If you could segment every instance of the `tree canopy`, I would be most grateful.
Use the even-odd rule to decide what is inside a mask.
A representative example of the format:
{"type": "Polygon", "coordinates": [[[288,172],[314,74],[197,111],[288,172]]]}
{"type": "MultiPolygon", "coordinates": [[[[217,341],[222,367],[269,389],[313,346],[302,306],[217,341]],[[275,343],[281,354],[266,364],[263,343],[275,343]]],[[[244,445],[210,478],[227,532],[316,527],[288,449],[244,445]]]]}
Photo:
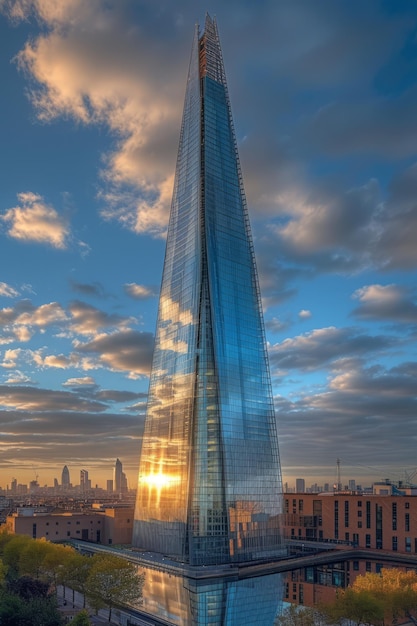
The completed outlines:
{"type": "Polygon", "coordinates": [[[386,624],[394,624],[400,618],[407,618],[417,625],[417,573],[413,571],[404,572],[396,568],[383,568],[379,574],[371,573],[357,577],[351,586],[344,590],[339,591],[335,602],[321,607],[330,619],[340,623],[346,618],[358,624],[372,624],[378,626],[386,624]]]}

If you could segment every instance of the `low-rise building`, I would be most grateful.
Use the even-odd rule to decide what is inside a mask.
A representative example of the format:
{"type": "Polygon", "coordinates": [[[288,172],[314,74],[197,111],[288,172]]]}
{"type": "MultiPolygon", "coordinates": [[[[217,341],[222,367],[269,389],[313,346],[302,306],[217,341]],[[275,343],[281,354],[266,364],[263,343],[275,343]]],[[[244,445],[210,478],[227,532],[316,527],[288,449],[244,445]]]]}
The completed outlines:
{"type": "Polygon", "coordinates": [[[41,510],[37,510],[32,507],[21,507],[14,513],[6,517],[6,528],[11,533],[27,535],[35,539],[44,538],[51,541],[62,541],[74,539],[106,544],[131,544],[133,522],[133,507],[126,507],[98,508],[92,511],[78,512],[65,511],[48,513],[41,510]]]}

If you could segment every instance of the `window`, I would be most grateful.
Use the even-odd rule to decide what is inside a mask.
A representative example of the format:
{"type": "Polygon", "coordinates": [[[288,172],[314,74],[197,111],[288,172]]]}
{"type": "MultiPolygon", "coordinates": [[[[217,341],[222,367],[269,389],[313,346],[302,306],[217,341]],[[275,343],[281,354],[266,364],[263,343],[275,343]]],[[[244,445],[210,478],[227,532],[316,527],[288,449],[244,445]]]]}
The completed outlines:
{"type": "Polygon", "coordinates": [[[49,522],[46,522],[46,526],[49,526],[49,522]]]}
{"type": "Polygon", "coordinates": [[[345,501],[344,504],[344,524],[345,528],[349,527],[349,501],[345,501]]]}
{"type": "Polygon", "coordinates": [[[405,502],[405,509],[409,509],[410,508],[410,504],[409,502],[405,502]]]}
{"type": "Polygon", "coordinates": [[[397,530],[397,503],[393,503],[392,506],[392,530],[395,531],[397,530]]]}
{"type": "Polygon", "coordinates": [[[338,528],[339,520],[339,504],[338,500],[335,500],[334,503],[334,538],[337,539],[339,538],[339,532],[338,528]]]}
{"type": "Polygon", "coordinates": [[[357,515],[360,519],[362,516],[362,512],[360,509],[357,513],[357,515]]]}
{"type": "Polygon", "coordinates": [[[76,524],[79,525],[80,525],[80,521],[76,521],[76,524]]]}
{"type": "Polygon", "coordinates": [[[76,534],[80,534],[80,530],[76,530],[76,534]]]}
{"type": "Polygon", "coordinates": [[[371,548],[371,536],[370,534],[366,534],[365,539],[366,548],[371,548]]]}
{"type": "Polygon", "coordinates": [[[358,529],[362,528],[362,521],[358,521],[357,525],[358,529]]]}
{"type": "Polygon", "coordinates": [[[299,595],[298,602],[299,604],[303,604],[304,600],[304,591],[303,584],[300,584],[299,587],[299,595]]]}
{"type": "Polygon", "coordinates": [[[408,532],[410,531],[410,515],[411,514],[407,513],[405,515],[405,531],[408,532]]]}
{"type": "Polygon", "coordinates": [[[392,539],[392,551],[397,551],[398,547],[398,538],[397,536],[393,536],[392,539]]]}
{"type": "Polygon", "coordinates": [[[353,561],[353,570],[355,571],[359,571],[359,561],[353,561]]]}
{"type": "Polygon", "coordinates": [[[67,536],[70,537],[70,533],[71,535],[70,531],[67,531],[67,536]]]}
{"type": "Polygon", "coordinates": [[[366,562],[366,572],[370,572],[372,571],[371,566],[371,562],[366,562]]]}
{"type": "Polygon", "coordinates": [[[359,500],[358,499],[357,504],[358,507],[362,507],[362,502],[363,501],[359,500]]]}
{"type": "Polygon", "coordinates": [[[299,501],[299,512],[301,513],[303,510],[303,501],[301,498],[299,501]]]}
{"type": "Polygon", "coordinates": [[[407,552],[411,552],[411,539],[410,537],[406,537],[405,540],[405,551],[407,552]]]}
{"type": "Polygon", "coordinates": [[[370,501],[366,501],[366,528],[371,528],[371,503],[370,501]]]}

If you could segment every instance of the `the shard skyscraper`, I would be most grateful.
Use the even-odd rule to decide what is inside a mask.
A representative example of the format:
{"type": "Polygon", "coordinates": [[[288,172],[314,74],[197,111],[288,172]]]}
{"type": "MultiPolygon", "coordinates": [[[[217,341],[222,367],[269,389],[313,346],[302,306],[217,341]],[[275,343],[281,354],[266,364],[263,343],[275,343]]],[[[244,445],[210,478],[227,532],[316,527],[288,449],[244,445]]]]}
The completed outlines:
{"type": "Polygon", "coordinates": [[[207,16],[203,35],[196,26],[189,69],[162,283],[146,419],[140,462],[133,544],[138,548],[163,554],[192,566],[230,563],[277,557],[283,552],[279,521],[281,510],[281,477],[274,410],[256,267],[223,63],[216,23],[207,16]]]}

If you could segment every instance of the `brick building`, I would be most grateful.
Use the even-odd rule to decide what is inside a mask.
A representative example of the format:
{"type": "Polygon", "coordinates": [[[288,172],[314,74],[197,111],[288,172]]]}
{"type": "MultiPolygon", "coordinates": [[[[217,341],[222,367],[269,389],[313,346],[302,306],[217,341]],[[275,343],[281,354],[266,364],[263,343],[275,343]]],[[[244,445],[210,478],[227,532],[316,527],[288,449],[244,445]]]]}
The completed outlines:
{"type": "Polygon", "coordinates": [[[75,539],[111,545],[127,544],[131,543],[133,523],[133,507],[112,507],[85,512],[74,512],[70,511],[50,513],[38,512],[32,508],[23,508],[6,518],[6,527],[8,531],[17,534],[27,535],[33,538],[44,538],[51,541],[64,541],[70,539],[75,539]]]}
{"type": "Polygon", "coordinates": [[[319,494],[297,493],[299,494],[285,494],[283,523],[286,539],[299,539],[307,541],[336,541],[348,542],[354,546],[392,552],[417,554],[417,497],[413,495],[396,495],[366,494],[362,495],[349,493],[319,494]]]}
{"type": "Polygon", "coordinates": [[[417,496],[405,493],[401,495],[393,495],[393,489],[376,485],[372,494],[339,493],[303,493],[285,494],[284,503],[283,524],[285,536],[293,550],[299,554],[313,549],[316,543],[335,543],[334,548],[349,546],[360,549],[362,554],[361,558],[346,559],[346,552],[340,562],[317,565],[290,572],[285,576],[284,599],[289,602],[311,606],[331,601],[334,597],[337,589],[342,588],[352,583],[358,575],[363,575],[368,572],[377,573],[384,567],[396,567],[417,569],[417,496]],[[415,556],[415,564],[401,564],[401,555],[415,556]],[[398,562],[390,560],[393,555],[398,555],[398,562]]]}

